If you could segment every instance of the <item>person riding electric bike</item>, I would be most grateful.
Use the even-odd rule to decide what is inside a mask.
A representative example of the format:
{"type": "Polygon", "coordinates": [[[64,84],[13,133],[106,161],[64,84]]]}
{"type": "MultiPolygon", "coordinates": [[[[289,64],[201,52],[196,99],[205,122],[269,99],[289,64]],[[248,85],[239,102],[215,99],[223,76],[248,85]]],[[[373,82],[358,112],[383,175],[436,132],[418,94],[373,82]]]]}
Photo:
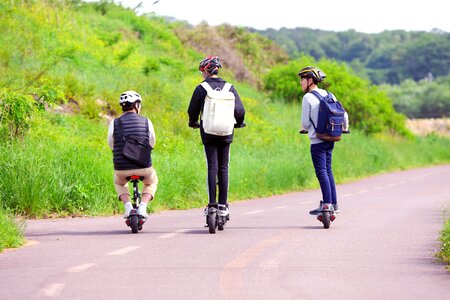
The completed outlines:
{"type": "Polygon", "coordinates": [[[130,195],[127,178],[133,175],[144,177],[142,181],[143,183],[142,200],[138,209],[139,214],[145,218],[148,218],[147,207],[149,201],[153,200],[157,189],[158,179],[156,172],[152,166],[151,154],[141,161],[132,161],[123,154],[125,143],[125,137],[131,136],[145,140],[153,150],[156,140],[153,124],[150,119],[139,115],[142,105],[142,98],[136,91],[126,91],[120,95],[119,102],[123,112],[121,116],[111,121],[108,132],[108,144],[113,153],[114,173],[114,182],[116,191],[125,208],[124,218],[127,219],[133,207],[130,201],[130,195]]]}

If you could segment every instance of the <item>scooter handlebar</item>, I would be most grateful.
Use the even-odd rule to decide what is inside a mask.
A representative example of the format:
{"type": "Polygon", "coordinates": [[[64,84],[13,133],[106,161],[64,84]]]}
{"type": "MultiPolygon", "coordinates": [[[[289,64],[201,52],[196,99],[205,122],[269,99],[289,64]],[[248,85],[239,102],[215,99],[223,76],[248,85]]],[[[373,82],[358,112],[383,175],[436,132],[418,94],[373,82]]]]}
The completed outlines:
{"type": "MultiPolygon", "coordinates": [[[[308,132],[309,131],[305,130],[301,129],[303,130],[299,130],[299,133],[302,134],[308,134],[308,132]]],[[[345,130],[347,131],[342,131],[343,134],[350,134],[350,130],[345,130]]]]}

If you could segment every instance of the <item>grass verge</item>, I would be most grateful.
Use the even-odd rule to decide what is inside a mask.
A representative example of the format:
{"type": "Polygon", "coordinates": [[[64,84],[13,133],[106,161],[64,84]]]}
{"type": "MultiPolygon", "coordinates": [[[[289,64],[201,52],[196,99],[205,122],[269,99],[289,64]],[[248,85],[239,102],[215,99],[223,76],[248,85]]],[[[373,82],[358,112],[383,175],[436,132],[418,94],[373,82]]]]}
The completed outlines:
{"type": "Polygon", "coordinates": [[[7,248],[15,248],[20,246],[25,242],[24,235],[24,229],[25,223],[21,223],[13,219],[13,215],[4,210],[0,208],[0,252],[7,248]]]}

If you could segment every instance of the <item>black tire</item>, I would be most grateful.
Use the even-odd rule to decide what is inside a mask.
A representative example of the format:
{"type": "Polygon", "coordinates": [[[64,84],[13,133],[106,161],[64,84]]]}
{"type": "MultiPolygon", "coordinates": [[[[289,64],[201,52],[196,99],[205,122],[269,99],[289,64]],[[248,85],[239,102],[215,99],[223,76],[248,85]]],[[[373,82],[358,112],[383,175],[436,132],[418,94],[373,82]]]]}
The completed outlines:
{"type": "Polygon", "coordinates": [[[322,216],[323,218],[323,220],[322,220],[324,228],[327,229],[330,227],[330,212],[323,212],[322,216]]]}
{"type": "Polygon", "coordinates": [[[218,225],[218,229],[219,231],[223,231],[224,229],[224,224],[223,223],[219,223],[218,225]]]}
{"type": "Polygon", "coordinates": [[[133,234],[134,233],[138,233],[139,228],[138,230],[139,223],[138,225],[139,219],[137,215],[132,215],[130,219],[131,219],[130,222],[130,226],[133,234]]]}
{"type": "Polygon", "coordinates": [[[207,219],[209,229],[209,233],[214,234],[215,234],[216,230],[217,214],[215,213],[209,213],[207,219]]]}

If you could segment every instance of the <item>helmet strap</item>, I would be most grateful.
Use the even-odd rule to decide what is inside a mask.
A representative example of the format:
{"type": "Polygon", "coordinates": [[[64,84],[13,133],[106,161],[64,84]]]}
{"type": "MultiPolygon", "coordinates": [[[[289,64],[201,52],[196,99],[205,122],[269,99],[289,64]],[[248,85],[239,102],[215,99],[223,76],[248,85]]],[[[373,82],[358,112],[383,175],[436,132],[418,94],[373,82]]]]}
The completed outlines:
{"type": "Polygon", "coordinates": [[[311,91],[310,90],[311,86],[315,85],[314,80],[311,78],[308,78],[307,76],[307,81],[308,83],[310,79],[311,79],[311,83],[308,84],[306,90],[307,93],[311,91]]]}
{"type": "Polygon", "coordinates": [[[141,102],[136,102],[134,103],[133,104],[133,108],[137,114],[139,114],[139,110],[141,106],[140,103],[141,102]]]}
{"type": "Polygon", "coordinates": [[[202,75],[204,79],[205,79],[209,78],[212,74],[205,70],[205,71],[202,72],[202,75]]]}

